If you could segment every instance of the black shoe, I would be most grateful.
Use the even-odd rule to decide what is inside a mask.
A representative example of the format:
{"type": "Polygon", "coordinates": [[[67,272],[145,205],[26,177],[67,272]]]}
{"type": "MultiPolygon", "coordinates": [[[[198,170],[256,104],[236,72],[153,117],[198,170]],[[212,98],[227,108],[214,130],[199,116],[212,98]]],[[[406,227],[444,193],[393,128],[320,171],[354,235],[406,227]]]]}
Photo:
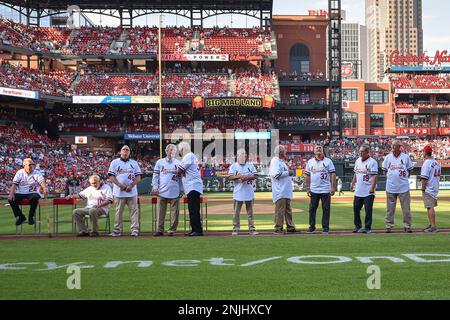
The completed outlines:
{"type": "Polygon", "coordinates": [[[90,234],[87,232],[81,232],[77,234],[77,237],[89,237],[90,234]]]}
{"type": "Polygon", "coordinates": [[[412,229],[410,228],[405,228],[404,231],[406,233],[413,233],[412,229]]]}
{"type": "Polygon", "coordinates": [[[315,233],[315,229],[310,227],[307,231],[306,233],[309,234],[314,234],[315,233]]]}
{"type": "Polygon", "coordinates": [[[289,229],[288,228],[287,233],[296,234],[294,233],[298,233],[301,232],[296,229],[289,229]]]}
{"type": "Polygon", "coordinates": [[[28,223],[30,225],[34,225],[35,223],[34,217],[33,216],[29,216],[28,223]]]}
{"type": "Polygon", "coordinates": [[[91,232],[90,235],[90,237],[99,237],[99,233],[97,232],[91,232]]]}
{"type": "Polygon", "coordinates": [[[360,232],[361,228],[359,227],[355,227],[353,231],[352,232],[352,233],[356,233],[360,232]]]}
{"type": "Polygon", "coordinates": [[[323,229],[322,234],[328,235],[329,233],[329,229],[323,229]]]}
{"type": "Polygon", "coordinates": [[[25,216],[23,215],[16,217],[16,226],[20,226],[21,225],[27,220],[25,216]]]}
{"type": "Polygon", "coordinates": [[[187,235],[190,237],[203,236],[203,233],[201,232],[202,233],[192,232],[187,235]]]}
{"type": "Polygon", "coordinates": [[[392,232],[392,228],[387,228],[386,231],[386,233],[391,233],[392,232]]]}
{"type": "Polygon", "coordinates": [[[163,232],[156,232],[152,235],[155,237],[159,237],[164,235],[163,232]]]}

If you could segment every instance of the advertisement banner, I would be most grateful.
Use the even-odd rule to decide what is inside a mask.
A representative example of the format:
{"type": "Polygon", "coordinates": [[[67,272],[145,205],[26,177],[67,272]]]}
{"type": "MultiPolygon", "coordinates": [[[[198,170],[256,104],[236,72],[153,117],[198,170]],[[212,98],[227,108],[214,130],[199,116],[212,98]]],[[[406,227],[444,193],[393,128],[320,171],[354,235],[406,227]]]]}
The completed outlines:
{"type": "Polygon", "coordinates": [[[376,136],[380,135],[384,135],[384,131],[385,133],[384,129],[372,129],[370,130],[371,134],[372,135],[376,135],[376,136]]]}
{"type": "Polygon", "coordinates": [[[419,108],[406,108],[396,107],[395,109],[395,113],[400,114],[419,114],[419,108]]]}
{"type": "Polygon", "coordinates": [[[274,98],[270,96],[265,97],[264,99],[260,98],[242,98],[238,97],[222,98],[203,98],[198,96],[192,99],[192,105],[194,109],[201,108],[224,107],[263,108],[274,108],[275,104],[274,98]]]}
{"type": "Polygon", "coordinates": [[[75,136],[75,144],[87,144],[88,142],[88,137],[86,136],[75,136]]]}
{"type": "Polygon", "coordinates": [[[395,89],[395,93],[398,94],[450,94],[450,89],[395,89]]]}
{"type": "Polygon", "coordinates": [[[450,128],[438,128],[438,135],[450,135],[450,128]]]}
{"type": "Polygon", "coordinates": [[[289,144],[285,146],[287,150],[287,152],[291,153],[295,152],[300,153],[312,153],[314,152],[315,144],[305,144],[302,143],[298,144],[289,144]]]}
{"type": "Polygon", "coordinates": [[[158,96],[131,96],[131,103],[134,104],[158,104],[160,101],[160,97],[158,96]]]}
{"type": "Polygon", "coordinates": [[[396,134],[401,135],[409,135],[426,136],[431,134],[431,129],[429,128],[397,128],[396,130],[396,134]]]}
{"type": "Polygon", "coordinates": [[[343,135],[346,136],[356,136],[357,134],[357,130],[355,129],[344,129],[343,131],[343,135]]]}
{"type": "Polygon", "coordinates": [[[135,133],[125,133],[124,136],[124,140],[159,140],[160,138],[160,134],[156,132],[146,133],[142,132],[139,132],[135,133]]]}
{"type": "Polygon", "coordinates": [[[39,99],[39,92],[37,91],[33,91],[18,89],[8,88],[4,87],[0,87],[0,95],[3,95],[17,97],[32,99],[39,99]]]}
{"type": "Polygon", "coordinates": [[[73,96],[72,100],[74,104],[155,104],[159,103],[159,96],[73,96]]]}
{"type": "Polygon", "coordinates": [[[229,55],[227,54],[163,54],[162,56],[162,60],[165,61],[229,61],[229,55]]]}

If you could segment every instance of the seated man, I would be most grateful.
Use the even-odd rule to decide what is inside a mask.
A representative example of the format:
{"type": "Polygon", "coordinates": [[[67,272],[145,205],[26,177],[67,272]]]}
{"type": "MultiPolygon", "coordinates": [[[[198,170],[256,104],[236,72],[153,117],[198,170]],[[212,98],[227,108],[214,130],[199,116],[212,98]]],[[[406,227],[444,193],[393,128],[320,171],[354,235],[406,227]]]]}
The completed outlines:
{"type": "Polygon", "coordinates": [[[25,168],[19,170],[15,175],[13,179],[13,183],[8,197],[8,201],[13,211],[16,221],[16,226],[20,225],[27,220],[23,214],[19,206],[22,200],[26,199],[30,202],[29,219],[28,224],[35,225],[34,219],[37,206],[41,197],[39,190],[41,187],[45,197],[48,193],[48,191],[45,183],[45,179],[39,171],[35,169],[35,165],[32,159],[23,159],[23,166],[25,168]]]}
{"type": "Polygon", "coordinates": [[[103,183],[98,175],[92,175],[89,180],[91,186],[87,188],[78,194],[74,195],[70,195],[66,197],[67,200],[72,199],[87,199],[87,204],[85,208],[79,208],[74,210],[73,213],[74,219],[77,226],[80,231],[77,237],[85,237],[89,236],[94,237],[98,237],[98,218],[104,215],[108,216],[109,207],[113,200],[112,188],[108,185],[103,183]],[[92,232],[89,234],[84,223],[84,217],[89,214],[92,224],[92,232]]]}

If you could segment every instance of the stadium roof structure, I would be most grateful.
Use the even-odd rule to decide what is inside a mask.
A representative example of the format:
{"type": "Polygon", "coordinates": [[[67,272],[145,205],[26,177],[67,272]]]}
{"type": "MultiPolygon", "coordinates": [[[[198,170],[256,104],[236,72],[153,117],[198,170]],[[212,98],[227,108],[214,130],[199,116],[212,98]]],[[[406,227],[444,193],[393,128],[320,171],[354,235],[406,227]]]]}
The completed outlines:
{"type": "MultiPolygon", "coordinates": [[[[106,15],[119,18],[122,26],[132,26],[134,19],[148,14],[163,13],[174,14],[191,19],[191,25],[203,25],[203,20],[210,17],[225,14],[239,14],[249,16],[260,20],[261,27],[268,24],[272,16],[273,0],[164,0],[79,0],[75,1],[69,0],[1,0],[0,3],[21,13],[27,17],[27,23],[30,24],[30,19],[37,19],[63,13],[78,7],[82,13],[94,13],[106,15]]],[[[35,24],[39,25],[39,21],[35,24]]]]}

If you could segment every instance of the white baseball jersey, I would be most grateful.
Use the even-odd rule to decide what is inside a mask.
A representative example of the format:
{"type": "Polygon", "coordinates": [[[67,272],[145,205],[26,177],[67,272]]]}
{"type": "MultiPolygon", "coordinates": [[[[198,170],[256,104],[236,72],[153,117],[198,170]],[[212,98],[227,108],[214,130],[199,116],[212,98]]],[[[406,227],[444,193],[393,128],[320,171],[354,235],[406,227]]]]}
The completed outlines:
{"type": "Polygon", "coordinates": [[[13,184],[17,185],[15,193],[20,194],[31,194],[36,193],[40,194],[40,184],[45,181],[45,180],[41,173],[36,169],[31,172],[27,174],[24,169],[18,170],[13,179],[13,184]]]}
{"type": "Polygon", "coordinates": [[[355,172],[356,177],[355,192],[355,196],[363,198],[367,197],[371,194],[370,190],[375,178],[378,174],[378,165],[377,161],[370,157],[364,162],[361,157],[355,162],[354,174],[355,172]]]}
{"type": "MultiPolygon", "coordinates": [[[[250,201],[254,200],[254,191],[255,185],[254,180],[250,181],[243,182],[240,180],[234,180],[233,199],[237,201],[250,201]]],[[[257,174],[257,170],[252,163],[247,162],[243,165],[236,162],[229,168],[228,176],[234,176],[239,174],[245,176],[253,176],[257,174]]]]}
{"type": "Polygon", "coordinates": [[[191,152],[185,155],[182,160],[179,166],[184,172],[182,180],[184,191],[186,195],[192,191],[196,191],[202,194],[203,192],[203,184],[199,167],[198,161],[194,153],[191,152]]]}
{"type": "Polygon", "coordinates": [[[397,158],[391,153],[386,156],[382,165],[382,170],[386,173],[387,177],[386,186],[386,192],[395,194],[404,193],[408,192],[410,190],[409,181],[409,172],[413,170],[413,164],[410,158],[407,154],[401,153],[397,158]]]}
{"type": "MultiPolygon", "coordinates": [[[[79,193],[80,198],[87,199],[87,203],[86,208],[92,208],[99,205],[105,201],[108,200],[112,202],[113,200],[113,195],[110,185],[104,184],[98,189],[92,186],[90,186],[84,190],[79,193]]],[[[110,205],[101,208],[107,215],[109,210],[110,205]]]]}
{"type": "Polygon", "coordinates": [[[269,173],[271,177],[272,189],[272,198],[274,203],[281,199],[293,199],[293,194],[292,179],[289,175],[289,170],[285,162],[281,158],[275,157],[270,161],[270,166],[269,173]]]}
{"type": "Polygon", "coordinates": [[[439,184],[441,172],[441,168],[434,158],[430,159],[427,159],[422,166],[421,171],[421,176],[420,174],[421,179],[426,179],[427,183],[425,192],[432,196],[433,198],[437,198],[439,191],[439,184]]]}
{"type": "Polygon", "coordinates": [[[336,172],[333,162],[328,158],[324,157],[321,161],[313,157],[307,163],[305,171],[305,174],[311,177],[310,188],[310,192],[318,194],[326,194],[331,193],[331,174],[336,172]]]}
{"type": "MultiPolygon", "coordinates": [[[[115,176],[118,181],[123,184],[129,185],[135,180],[136,176],[142,175],[141,169],[136,161],[131,159],[124,161],[120,158],[119,158],[112,161],[107,174],[115,176]]],[[[138,195],[137,190],[137,186],[134,186],[130,192],[126,192],[125,190],[121,190],[118,186],[114,184],[113,187],[113,193],[114,197],[133,197],[138,195]]]]}
{"type": "Polygon", "coordinates": [[[174,158],[168,161],[168,158],[164,158],[157,161],[153,172],[152,183],[152,188],[159,191],[159,196],[163,198],[170,199],[174,199],[179,197],[181,191],[183,191],[181,179],[177,172],[177,168],[180,164],[180,161],[174,158]]]}

